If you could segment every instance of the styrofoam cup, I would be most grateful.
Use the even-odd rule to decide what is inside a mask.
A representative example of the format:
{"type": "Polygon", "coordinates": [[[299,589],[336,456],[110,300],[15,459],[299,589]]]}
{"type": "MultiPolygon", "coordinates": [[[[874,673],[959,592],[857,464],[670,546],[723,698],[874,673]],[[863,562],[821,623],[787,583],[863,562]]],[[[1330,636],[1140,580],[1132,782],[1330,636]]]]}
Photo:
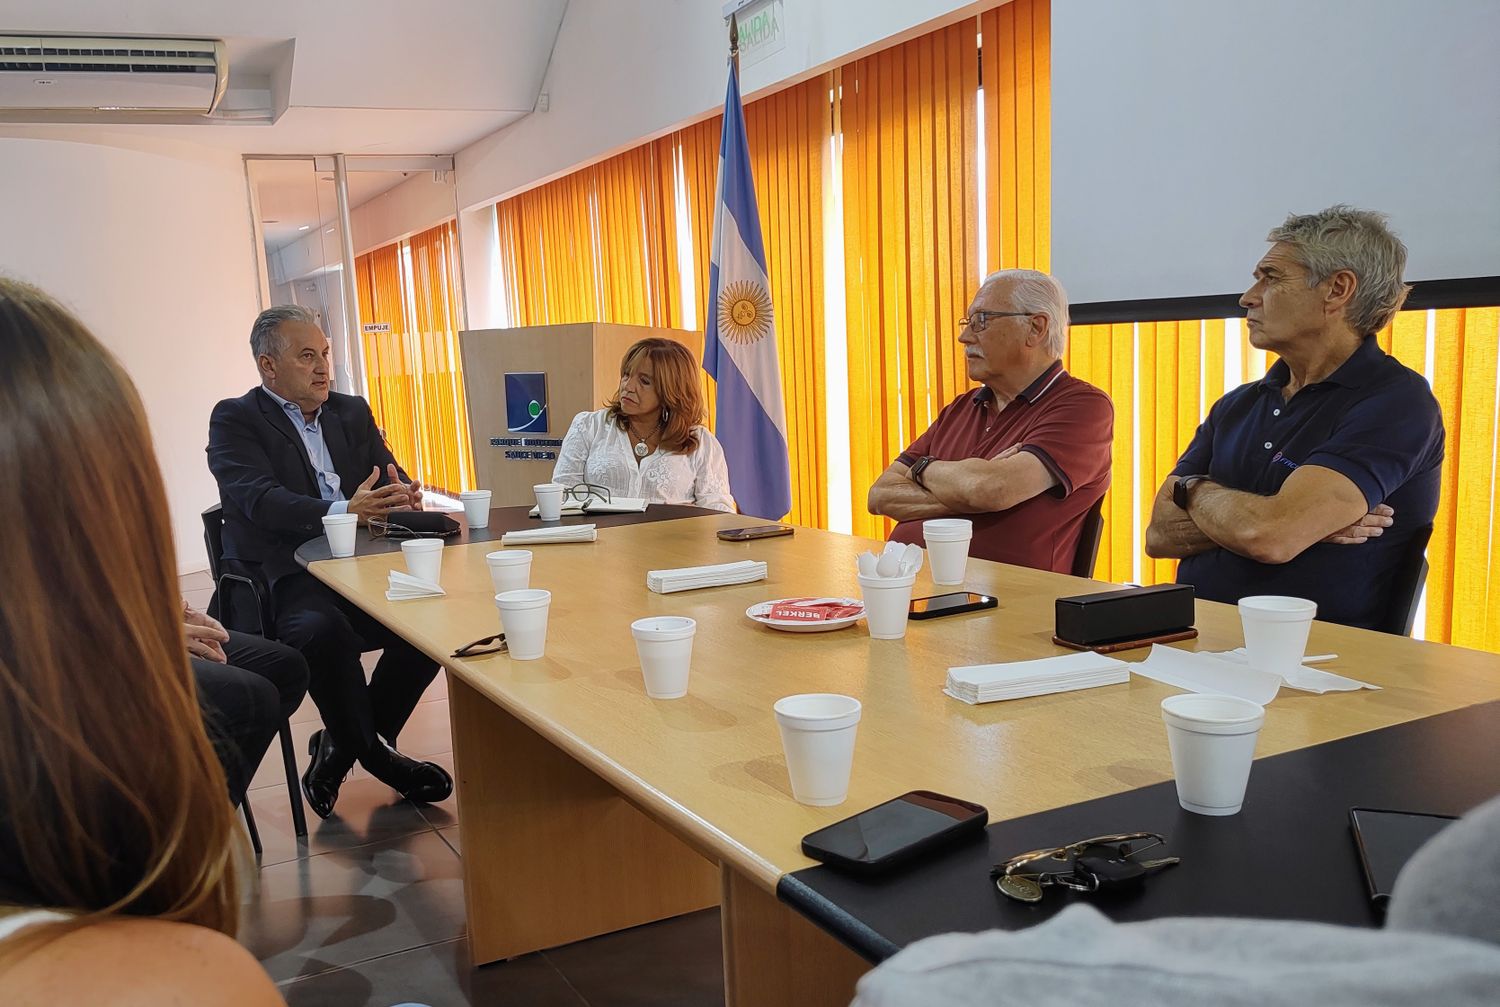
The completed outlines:
{"type": "Polygon", "coordinates": [[[1223,695],[1185,694],[1168,697],[1160,704],[1166,727],[1180,807],[1188,811],[1209,816],[1231,816],[1241,811],[1259,732],[1265,717],[1264,707],[1244,699],[1223,695]]]}
{"type": "Polygon", "coordinates": [[[561,514],[562,494],[565,488],[560,484],[552,483],[534,485],[533,489],[537,499],[538,517],[544,521],[555,521],[560,519],[561,514]]]}
{"type": "Polygon", "coordinates": [[[527,589],[497,593],[495,600],[505,632],[507,647],[511,657],[517,660],[536,660],[544,655],[551,591],[539,589],[527,589]]]}
{"type": "Polygon", "coordinates": [[[857,730],[862,708],[856,698],[835,694],[802,694],[781,698],[773,707],[781,737],[793,794],[798,803],[817,806],[840,805],[847,797],[857,730]]]}
{"type": "Polygon", "coordinates": [[[973,532],[972,520],[957,518],[927,520],[923,522],[923,536],[927,547],[932,583],[940,585],[961,585],[964,581],[969,550],[973,532]]]}
{"type": "Polygon", "coordinates": [[[336,558],[344,558],[353,556],[355,551],[358,515],[349,513],[326,515],[322,518],[323,525],[330,547],[331,555],[336,558]]]}
{"type": "Polygon", "coordinates": [[[467,525],[471,529],[483,529],[488,527],[492,495],[492,491],[488,490],[461,491],[459,498],[463,505],[467,525]]]}
{"type": "Polygon", "coordinates": [[[1255,668],[1283,675],[1291,672],[1301,665],[1305,652],[1311,624],[1316,615],[1316,602],[1299,598],[1266,595],[1241,598],[1238,604],[1245,640],[1248,663],[1255,668]]]}
{"type": "Polygon", "coordinates": [[[405,559],[408,573],[414,577],[435,584],[440,584],[443,549],[443,540],[435,538],[418,538],[402,542],[402,552],[405,559]]]}
{"type": "Polygon", "coordinates": [[[530,550],[504,549],[487,554],[486,559],[495,592],[500,593],[527,589],[529,585],[529,577],[533,554],[530,550]]]}
{"type": "Polygon", "coordinates": [[[904,637],[915,578],[914,574],[903,577],[889,578],[858,576],[865,608],[865,616],[870,637],[874,639],[899,639],[904,637]]]}
{"type": "Polygon", "coordinates": [[[666,616],[640,619],[630,624],[642,670],[646,692],[649,697],[657,699],[676,699],[687,695],[693,642],[696,631],[696,621],[687,617],[666,616]]]}

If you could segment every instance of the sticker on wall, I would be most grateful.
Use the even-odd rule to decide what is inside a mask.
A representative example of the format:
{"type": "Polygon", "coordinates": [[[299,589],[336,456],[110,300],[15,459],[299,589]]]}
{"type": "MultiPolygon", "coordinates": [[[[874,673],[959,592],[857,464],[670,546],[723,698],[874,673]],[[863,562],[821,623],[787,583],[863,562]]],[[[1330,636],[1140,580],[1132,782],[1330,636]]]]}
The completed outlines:
{"type": "Polygon", "coordinates": [[[548,432],[548,407],[546,383],[546,374],[542,372],[505,373],[504,381],[507,421],[507,430],[514,432],[548,432]]]}

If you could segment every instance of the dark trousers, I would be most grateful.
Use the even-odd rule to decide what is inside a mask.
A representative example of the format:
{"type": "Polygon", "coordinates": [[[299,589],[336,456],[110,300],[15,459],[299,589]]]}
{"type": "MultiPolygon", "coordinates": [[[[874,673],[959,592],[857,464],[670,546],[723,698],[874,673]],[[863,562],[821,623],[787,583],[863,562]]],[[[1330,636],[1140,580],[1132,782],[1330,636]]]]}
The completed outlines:
{"type": "Polygon", "coordinates": [[[394,746],[399,733],[438,670],[438,664],[305,572],[279,578],[271,591],[275,637],[303,653],[311,673],[309,691],[332,738],[361,761],[375,748],[378,735],[394,746]],[[367,684],[361,653],[378,648],[384,650],[367,684]]]}
{"type": "Polygon", "coordinates": [[[230,639],[223,647],[229,663],[224,664],[196,657],[190,658],[207,732],[223,765],[231,801],[237,806],[242,802],[250,780],[283,721],[297,709],[308,688],[309,674],[307,663],[295,649],[256,636],[230,631],[230,639]]]}

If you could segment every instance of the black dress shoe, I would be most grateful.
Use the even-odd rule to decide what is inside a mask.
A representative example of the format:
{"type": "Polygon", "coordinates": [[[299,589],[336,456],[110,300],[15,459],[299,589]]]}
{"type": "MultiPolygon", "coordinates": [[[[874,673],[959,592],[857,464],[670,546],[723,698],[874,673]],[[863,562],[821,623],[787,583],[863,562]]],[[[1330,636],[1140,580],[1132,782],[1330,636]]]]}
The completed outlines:
{"type": "Polygon", "coordinates": [[[311,761],[301,780],[304,794],[309,805],[320,818],[325,819],[330,816],[338,797],[340,786],[353,764],[353,758],[340,746],[336,745],[332,736],[328,731],[320,729],[310,737],[308,749],[311,761]]]}
{"type": "Polygon", "coordinates": [[[377,739],[375,748],[369,757],[361,760],[366,769],[375,777],[400,793],[408,800],[424,803],[434,803],[450,797],[453,787],[452,778],[442,766],[409,758],[381,739],[377,739]]]}

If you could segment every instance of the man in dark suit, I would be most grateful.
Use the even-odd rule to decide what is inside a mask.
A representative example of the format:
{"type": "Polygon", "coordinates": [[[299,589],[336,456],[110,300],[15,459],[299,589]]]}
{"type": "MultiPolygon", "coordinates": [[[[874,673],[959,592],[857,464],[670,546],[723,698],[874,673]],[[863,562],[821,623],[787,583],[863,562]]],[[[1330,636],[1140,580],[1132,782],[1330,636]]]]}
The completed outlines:
{"type": "Polygon", "coordinates": [[[321,518],[327,514],[357,513],[361,524],[394,511],[420,507],[420,483],[409,481],[389,451],[363,398],[330,391],[330,343],[306,308],[279,305],[262,312],[252,328],[251,343],[263,384],[240,397],[219,402],[212,412],[207,459],[219,486],[224,517],[223,544],[225,568],[260,582],[268,592],[276,638],[304,653],[311,672],[309,690],[326,726],[310,738],[311,763],[303,777],[303,789],[314,812],[325,818],[332,812],[341,782],[356,761],[410,800],[428,802],[445,799],[452,791],[452,779],[440,765],[408,759],[393,747],[398,734],[438,669],[436,663],[317,581],[294,561],[296,547],[323,533],[321,518]],[[384,649],[368,684],[359,658],[364,649],[384,649]]]}

